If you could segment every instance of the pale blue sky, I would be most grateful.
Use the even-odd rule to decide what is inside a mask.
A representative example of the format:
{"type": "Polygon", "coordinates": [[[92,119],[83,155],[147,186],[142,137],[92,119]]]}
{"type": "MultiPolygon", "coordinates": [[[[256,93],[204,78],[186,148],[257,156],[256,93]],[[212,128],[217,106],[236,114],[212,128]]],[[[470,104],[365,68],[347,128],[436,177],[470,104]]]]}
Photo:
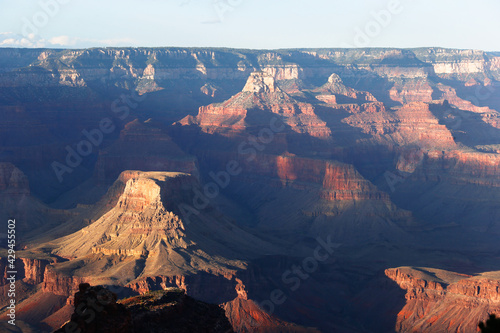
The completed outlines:
{"type": "Polygon", "coordinates": [[[500,51],[500,39],[496,36],[500,29],[500,1],[492,0],[286,0],[0,0],[0,46],[52,47],[131,46],[198,46],[269,49],[280,48],[325,47],[405,47],[438,46],[454,48],[469,48],[493,51],[500,51]],[[392,13],[379,23],[374,14],[392,9],[392,13]]]}

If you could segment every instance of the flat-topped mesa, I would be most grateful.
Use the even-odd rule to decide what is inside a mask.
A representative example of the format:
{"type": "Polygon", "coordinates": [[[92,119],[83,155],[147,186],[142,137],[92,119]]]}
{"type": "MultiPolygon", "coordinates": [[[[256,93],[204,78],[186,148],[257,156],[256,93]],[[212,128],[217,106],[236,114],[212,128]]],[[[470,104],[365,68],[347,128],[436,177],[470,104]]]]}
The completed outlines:
{"type": "Polygon", "coordinates": [[[244,92],[259,93],[273,93],[281,90],[276,86],[274,77],[264,72],[259,71],[257,72],[253,72],[248,79],[242,91],[244,92]]]}
{"type": "Polygon", "coordinates": [[[401,288],[406,290],[406,304],[397,316],[396,332],[476,332],[478,323],[484,321],[490,313],[500,314],[500,272],[485,273],[474,276],[429,268],[400,267],[385,270],[386,276],[395,281],[401,288]]]}
{"type": "Polygon", "coordinates": [[[95,222],[80,231],[61,239],[57,253],[65,257],[77,257],[93,253],[137,255],[158,251],[158,246],[162,243],[170,246],[186,248],[189,243],[183,240],[185,227],[179,216],[168,210],[165,206],[176,206],[176,192],[181,192],[181,186],[191,187],[195,182],[195,178],[188,174],[179,173],[126,171],[120,177],[118,182],[126,182],[123,191],[114,207],[95,222]]]}
{"type": "Polygon", "coordinates": [[[230,273],[244,266],[240,260],[228,259],[236,253],[275,253],[279,249],[241,230],[208,204],[197,210],[191,206],[197,205],[197,194],[203,191],[196,177],[185,173],[124,171],[106,195],[115,196],[120,193],[115,205],[94,222],[86,227],[74,233],[51,242],[52,253],[71,260],[60,265],[62,271],[71,271],[73,275],[84,276],[100,276],[106,278],[117,270],[123,269],[123,281],[131,281],[139,276],[182,275],[199,271],[230,273]],[[80,266],[72,268],[73,262],[77,262],[84,257],[90,262],[79,272],[80,266]],[[103,270],[101,261],[103,257],[114,256],[115,260],[103,270]],[[219,256],[214,257],[210,254],[215,248],[219,256]],[[135,265],[129,263],[134,260],[139,260],[135,265]]]}
{"type": "MultiPolygon", "coordinates": [[[[156,172],[137,172],[135,176],[130,177],[127,181],[122,195],[118,201],[117,207],[126,211],[131,211],[140,212],[149,207],[163,205],[166,199],[165,196],[165,192],[172,192],[171,186],[176,188],[181,183],[192,184],[192,175],[180,173],[156,172]]],[[[129,174],[132,172],[124,172],[129,174]]]]}

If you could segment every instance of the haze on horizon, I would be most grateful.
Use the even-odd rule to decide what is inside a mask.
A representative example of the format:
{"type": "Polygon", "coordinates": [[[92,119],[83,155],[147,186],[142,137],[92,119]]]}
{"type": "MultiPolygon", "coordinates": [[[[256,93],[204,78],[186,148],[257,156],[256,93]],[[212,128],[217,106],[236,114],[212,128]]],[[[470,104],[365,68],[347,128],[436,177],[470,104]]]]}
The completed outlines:
{"type": "Polygon", "coordinates": [[[500,10],[500,2],[493,0],[479,0],[473,3],[465,0],[365,0],[347,1],[333,0],[290,1],[234,0],[118,0],[99,1],[95,0],[24,0],[12,1],[0,0],[2,8],[0,15],[0,47],[36,47],[69,48],[142,46],[147,47],[175,46],[182,47],[217,47],[271,49],[285,48],[386,47],[408,48],[417,47],[438,47],[500,51],[500,40],[493,38],[493,32],[500,30],[500,21],[496,17],[500,10]]]}

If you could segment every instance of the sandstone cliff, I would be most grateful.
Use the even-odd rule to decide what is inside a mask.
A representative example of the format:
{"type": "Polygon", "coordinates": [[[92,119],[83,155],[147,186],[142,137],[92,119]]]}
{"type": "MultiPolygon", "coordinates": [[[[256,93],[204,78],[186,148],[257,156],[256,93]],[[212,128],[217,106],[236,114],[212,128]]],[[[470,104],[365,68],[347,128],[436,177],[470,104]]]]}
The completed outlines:
{"type": "Polygon", "coordinates": [[[71,274],[99,276],[105,277],[121,269],[123,284],[133,280],[139,276],[180,275],[201,271],[212,272],[216,274],[228,274],[244,267],[244,263],[238,260],[246,257],[243,253],[258,253],[264,251],[276,251],[272,245],[265,243],[237,228],[225,219],[217,218],[212,214],[202,213],[194,214],[195,208],[193,199],[200,189],[196,179],[191,175],[179,173],[127,171],[121,174],[119,181],[126,183],[123,191],[115,206],[99,219],[87,227],[75,233],[51,242],[52,253],[70,259],[77,259],[60,265],[69,269],[76,264],[76,270],[71,274]],[[116,257],[116,262],[102,272],[102,256],[116,257]],[[83,271],[78,274],[77,261],[87,256],[87,261],[83,271]],[[242,256],[235,256],[233,251],[239,252],[242,256]]]}
{"type": "Polygon", "coordinates": [[[473,276],[444,271],[436,269],[402,267],[394,269],[386,269],[386,275],[397,283],[401,288],[406,289],[406,304],[399,314],[396,326],[396,332],[473,332],[479,331],[477,325],[488,318],[491,313],[500,313],[500,281],[498,272],[485,273],[473,276]]]}

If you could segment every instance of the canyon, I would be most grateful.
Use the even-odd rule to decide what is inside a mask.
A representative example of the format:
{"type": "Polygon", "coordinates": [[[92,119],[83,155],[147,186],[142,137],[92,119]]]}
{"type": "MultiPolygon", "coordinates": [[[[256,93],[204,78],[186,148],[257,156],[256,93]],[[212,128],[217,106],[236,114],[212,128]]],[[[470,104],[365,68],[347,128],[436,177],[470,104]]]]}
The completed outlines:
{"type": "MultiPolygon", "coordinates": [[[[157,291],[184,290],[181,301],[215,303],[214,316],[224,313],[234,332],[472,332],[492,313],[500,314],[499,276],[500,194],[500,53],[434,48],[404,49],[328,49],[250,50],[205,48],[102,48],[75,50],[1,48],[0,57],[0,226],[16,219],[17,320],[25,332],[58,330],[70,319],[75,308],[75,295],[81,283],[106,286],[124,302],[145,302],[157,291]]],[[[0,249],[0,320],[6,320],[8,255],[0,249]]],[[[6,249],[7,237],[1,237],[0,246],[6,249]]],[[[180,314],[191,313],[180,305],[180,314]]]]}

